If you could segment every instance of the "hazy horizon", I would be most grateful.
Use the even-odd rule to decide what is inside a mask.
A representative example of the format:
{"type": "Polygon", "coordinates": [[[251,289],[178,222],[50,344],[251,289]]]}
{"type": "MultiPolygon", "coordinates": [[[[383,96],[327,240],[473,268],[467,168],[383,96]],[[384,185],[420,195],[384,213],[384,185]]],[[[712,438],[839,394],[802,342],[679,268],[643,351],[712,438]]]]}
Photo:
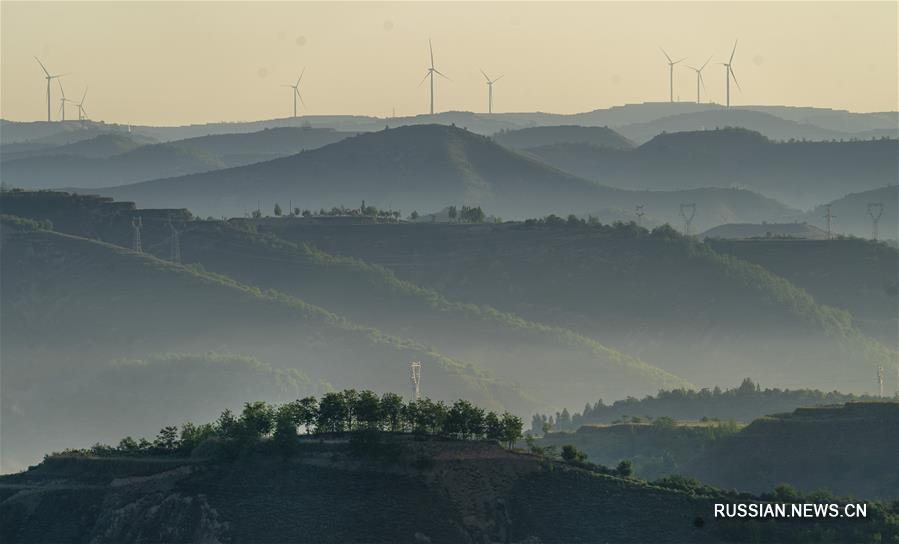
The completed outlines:
{"type": "MultiPolygon", "coordinates": [[[[436,111],[486,111],[487,90],[481,69],[494,78],[504,75],[494,88],[494,113],[535,111],[574,113],[626,104],[668,101],[668,69],[661,47],[685,65],[700,65],[713,55],[704,73],[703,102],[724,103],[723,62],[740,39],[733,66],[742,90],[731,87],[732,106],[759,104],[821,107],[863,112],[897,110],[897,3],[800,2],[794,3],[429,3],[160,3],[2,2],[2,66],[0,117],[21,121],[46,121],[46,85],[37,55],[52,73],[70,73],[62,79],[67,98],[77,102],[89,87],[85,108],[90,119],[115,123],[170,125],[279,118],[292,115],[291,84],[305,66],[299,115],[416,115],[428,112],[428,83],[419,84],[428,65],[428,38],[433,39],[436,67],[452,79],[437,82],[436,111]]],[[[693,70],[678,65],[674,75],[674,100],[695,102],[696,80],[693,70]]],[[[59,118],[59,86],[52,86],[53,121],[59,118]]],[[[76,118],[75,106],[68,105],[67,120],[76,118]]]]}

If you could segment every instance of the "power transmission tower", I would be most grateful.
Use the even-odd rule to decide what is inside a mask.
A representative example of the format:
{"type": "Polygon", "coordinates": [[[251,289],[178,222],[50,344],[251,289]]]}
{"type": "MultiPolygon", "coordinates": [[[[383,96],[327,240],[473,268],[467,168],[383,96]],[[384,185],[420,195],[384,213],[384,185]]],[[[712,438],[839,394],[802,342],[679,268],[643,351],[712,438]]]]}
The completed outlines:
{"type": "Polygon", "coordinates": [[[132,250],[137,253],[142,253],[141,237],[142,219],[139,215],[138,217],[132,217],[132,223],[131,221],[132,231],[132,250]]]}
{"type": "Polygon", "coordinates": [[[883,213],[884,207],[883,202],[877,202],[867,204],[867,212],[872,220],[872,240],[878,240],[879,230],[879,220],[883,213]]]}
{"type": "Polygon", "coordinates": [[[420,387],[421,381],[421,361],[413,361],[409,363],[410,375],[410,381],[412,388],[412,400],[417,401],[421,399],[420,387]]]}
{"type": "Polygon", "coordinates": [[[684,222],[683,232],[684,236],[689,236],[691,227],[692,221],[695,216],[696,210],[696,203],[683,204],[683,202],[680,206],[680,214],[684,222]],[[687,210],[690,210],[688,215],[687,210]]]}
{"type": "Polygon", "coordinates": [[[644,205],[642,204],[638,204],[640,205],[636,205],[635,215],[637,216],[637,224],[638,226],[642,226],[642,221],[645,214],[644,209],[644,205]]]}
{"type": "Polygon", "coordinates": [[[826,219],[826,240],[833,240],[832,227],[832,219],[835,217],[832,213],[831,205],[825,205],[825,214],[824,218],[826,219]]]}
{"type": "Polygon", "coordinates": [[[173,224],[170,217],[168,223],[170,231],[170,261],[174,263],[181,264],[180,234],[173,224]]]}
{"type": "Polygon", "coordinates": [[[884,398],[884,369],[881,364],[878,368],[878,372],[879,394],[880,398],[884,398]]]}

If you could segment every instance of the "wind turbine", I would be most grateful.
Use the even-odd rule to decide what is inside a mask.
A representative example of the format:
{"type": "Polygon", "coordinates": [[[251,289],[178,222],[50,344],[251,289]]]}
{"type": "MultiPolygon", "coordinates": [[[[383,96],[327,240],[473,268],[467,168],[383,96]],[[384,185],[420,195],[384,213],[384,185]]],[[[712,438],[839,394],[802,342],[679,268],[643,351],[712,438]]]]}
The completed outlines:
{"type": "Polygon", "coordinates": [[[486,82],[488,86],[488,113],[492,114],[492,107],[493,95],[492,93],[493,89],[492,87],[495,82],[502,79],[503,75],[500,76],[493,80],[492,81],[482,69],[481,71],[482,75],[484,75],[486,82]]]}
{"type": "Polygon", "coordinates": [[[668,60],[669,70],[670,96],[670,102],[674,102],[673,97],[673,70],[675,65],[681,62],[686,59],[686,57],[673,62],[671,58],[664,49],[660,48],[660,49],[668,60]]]}
{"type": "Polygon", "coordinates": [[[430,114],[434,116],[434,75],[436,74],[448,80],[448,77],[435,68],[434,64],[433,47],[430,39],[429,38],[430,61],[430,65],[424,78],[419,84],[419,86],[427,79],[430,77],[430,114]]]}
{"type": "Polygon", "coordinates": [[[34,58],[40,65],[45,74],[45,78],[47,82],[47,121],[50,122],[51,120],[51,80],[59,78],[67,74],[63,74],[51,75],[49,72],[39,59],[35,56],[34,58]]]}
{"type": "Polygon", "coordinates": [[[739,90],[741,90],[740,86],[735,75],[732,67],[732,63],[735,53],[737,45],[737,41],[735,41],[734,47],[731,55],[727,63],[721,63],[726,69],[726,105],[729,109],[730,105],[730,79],[733,78],[734,82],[737,86],[739,90]]]}
{"type": "Polygon", "coordinates": [[[59,86],[61,95],[60,102],[60,111],[61,121],[65,122],[65,103],[68,101],[65,96],[63,87],[60,79],[56,79],[59,86]]]}
{"type": "Polygon", "coordinates": [[[698,69],[692,66],[687,66],[696,72],[697,78],[697,104],[701,103],[700,94],[700,84],[702,85],[702,89],[705,90],[704,80],[702,76],[702,71],[706,66],[711,59],[711,55],[704,64],[698,69]]]}
{"type": "Polygon", "coordinates": [[[293,117],[295,118],[297,115],[297,98],[299,98],[301,103],[305,108],[305,104],[299,91],[299,86],[306,68],[304,67],[299,77],[294,85],[282,85],[285,87],[289,87],[293,89],[293,117]]]}
{"type": "Polygon", "coordinates": [[[88,88],[86,87],[82,97],[81,101],[75,104],[78,109],[78,116],[80,122],[86,119],[85,110],[83,106],[86,96],[88,88]]]}

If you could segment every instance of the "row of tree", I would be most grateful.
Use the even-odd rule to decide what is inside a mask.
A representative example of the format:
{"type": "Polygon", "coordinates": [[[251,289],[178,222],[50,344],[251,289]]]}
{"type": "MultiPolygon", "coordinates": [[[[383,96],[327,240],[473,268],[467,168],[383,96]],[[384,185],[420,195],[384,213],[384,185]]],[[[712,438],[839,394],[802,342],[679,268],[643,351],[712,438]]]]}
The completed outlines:
{"type": "Polygon", "coordinates": [[[745,378],[738,387],[723,390],[718,387],[695,390],[686,389],[660,390],[657,395],[640,399],[629,397],[607,405],[601,399],[592,405],[588,402],[582,412],[572,413],[565,409],[552,415],[538,414],[533,415],[531,426],[534,433],[575,430],[583,425],[603,423],[630,422],[636,423],[647,422],[658,424],[674,419],[681,420],[700,420],[704,419],[721,420],[749,421],[769,413],[791,411],[797,407],[827,404],[839,404],[861,400],[875,400],[875,397],[807,389],[796,389],[762,388],[750,378],[745,378]]]}
{"type": "Polygon", "coordinates": [[[412,433],[464,440],[487,439],[503,443],[510,449],[522,436],[523,424],[520,418],[508,412],[500,414],[482,409],[465,400],[459,400],[451,405],[425,398],[417,401],[405,402],[401,396],[393,393],[378,395],[371,391],[350,390],[324,394],[320,400],[312,396],[276,406],[262,401],[246,403],[238,415],[226,409],[215,422],[198,425],[190,422],[179,427],[169,426],[162,429],[154,440],[125,438],[115,447],[99,444],[87,451],[68,450],[64,453],[87,453],[95,455],[187,454],[211,437],[242,444],[251,444],[268,438],[289,450],[300,434],[376,432],[412,433]]]}

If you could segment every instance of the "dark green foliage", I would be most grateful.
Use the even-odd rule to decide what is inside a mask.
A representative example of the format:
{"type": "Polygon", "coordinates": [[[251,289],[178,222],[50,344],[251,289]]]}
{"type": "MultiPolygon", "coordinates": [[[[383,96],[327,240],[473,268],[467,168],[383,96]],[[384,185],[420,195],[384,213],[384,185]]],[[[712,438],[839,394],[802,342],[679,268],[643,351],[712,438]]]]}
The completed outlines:
{"type": "Polygon", "coordinates": [[[617,466],[615,470],[616,474],[622,477],[629,477],[633,475],[633,463],[629,460],[622,460],[617,466]]]}
{"type": "Polygon", "coordinates": [[[570,462],[574,461],[579,462],[583,462],[587,461],[587,454],[579,450],[574,446],[570,444],[567,444],[562,447],[561,454],[561,458],[565,461],[570,462]]]}
{"type": "MultiPolygon", "coordinates": [[[[806,389],[795,390],[774,388],[764,389],[747,377],[739,387],[723,390],[717,388],[660,390],[657,395],[638,399],[631,397],[607,405],[600,399],[592,405],[587,405],[583,412],[573,414],[570,419],[556,418],[551,430],[559,431],[574,430],[583,425],[611,423],[631,415],[642,414],[656,417],[655,424],[664,427],[677,420],[722,420],[749,421],[767,414],[791,410],[799,407],[836,404],[861,400],[875,400],[870,396],[806,389]]],[[[532,432],[542,432],[542,425],[547,420],[546,415],[535,414],[532,420],[532,432]]]]}
{"type": "Polygon", "coordinates": [[[213,439],[225,440],[228,457],[269,438],[277,451],[286,459],[296,451],[299,426],[305,427],[306,434],[336,434],[350,432],[354,451],[361,456],[367,452],[376,457],[395,459],[398,453],[394,446],[381,441],[381,432],[408,432],[467,440],[489,439],[504,442],[510,449],[522,435],[522,419],[507,412],[499,416],[493,412],[487,412],[465,400],[458,400],[449,408],[442,402],[435,402],[427,398],[406,403],[396,394],[386,393],[380,397],[368,390],[358,391],[350,389],[342,392],[328,392],[318,401],[312,396],[275,406],[261,401],[246,403],[238,418],[229,410],[223,411],[215,423],[197,425],[188,421],[179,429],[173,426],[164,427],[152,443],[142,439],[136,441],[130,436],[123,438],[116,447],[98,444],[87,450],[65,450],[64,455],[92,455],[106,457],[116,455],[190,455],[193,450],[213,439]]]}
{"type": "Polygon", "coordinates": [[[0,214],[0,227],[20,231],[53,230],[53,226],[51,221],[47,219],[37,220],[5,214],[0,214]]]}

